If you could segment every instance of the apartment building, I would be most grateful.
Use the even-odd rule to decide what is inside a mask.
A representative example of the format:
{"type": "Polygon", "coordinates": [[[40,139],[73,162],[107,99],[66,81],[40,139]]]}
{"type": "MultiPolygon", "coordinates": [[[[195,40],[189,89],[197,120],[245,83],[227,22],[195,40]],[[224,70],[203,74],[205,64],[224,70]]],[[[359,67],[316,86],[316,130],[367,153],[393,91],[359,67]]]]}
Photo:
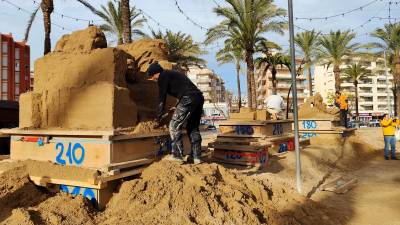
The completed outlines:
{"type": "MultiPolygon", "coordinates": [[[[384,113],[392,112],[394,107],[393,94],[391,90],[393,77],[388,71],[386,76],[383,58],[373,60],[366,58],[354,57],[352,58],[346,58],[340,68],[344,69],[349,65],[355,63],[360,64],[368,69],[371,74],[371,76],[361,81],[358,86],[360,120],[364,121],[368,121],[373,118],[371,117],[380,116],[384,113]]],[[[315,66],[315,91],[320,93],[326,103],[328,103],[329,96],[335,93],[335,81],[332,67],[328,68],[321,66],[315,66]]],[[[354,85],[352,83],[342,80],[341,87],[342,91],[349,94],[354,95],[355,91],[354,85]]],[[[355,113],[355,102],[352,100],[352,113],[355,113]]]]}
{"type": "Polygon", "coordinates": [[[0,34],[0,70],[1,74],[0,85],[0,100],[18,101],[20,94],[24,92],[29,91],[30,87],[30,46],[23,42],[15,42],[11,34],[0,34]]]}
{"type": "Polygon", "coordinates": [[[221,77],[220,77],[211,70],[207,68],[201,68],[194,66],[189,68],[189,72],[188,70],[187,75],[191,80],[203,93],[204,98],[206,103],[213,103],[226,102],[226,95],[225,84],[221,77]]]}
{"type": "MultiPolygon", "coordinates": [[[[270,95],[272,95],[272,75],[269,69],[265,74],[264,69],[266,65],[262,65],[259,69],[256,70],[255,75],[256,82],[257,104],[257,108],[264,108],[265,106],[264,100],[270,95]]],[[[276,69],[277,69],[277,76],[276,74],[277,82],[277,94],[282,96],[286,103],[287,98],[292,82],[291,74],[288,68],[284,66],[279,65],[276,69]]],[[[308,92],[306,82],[306,77],[302,74],[297,77],[297,95],[299,104],[303,102],[307,96],[308,92]]],[[[301,59],[296,60],[297,65],[300,65],[301,59]]],[[[289,95],[289,100],[293,99],[292,98],[292,94],[289,95]]]]}

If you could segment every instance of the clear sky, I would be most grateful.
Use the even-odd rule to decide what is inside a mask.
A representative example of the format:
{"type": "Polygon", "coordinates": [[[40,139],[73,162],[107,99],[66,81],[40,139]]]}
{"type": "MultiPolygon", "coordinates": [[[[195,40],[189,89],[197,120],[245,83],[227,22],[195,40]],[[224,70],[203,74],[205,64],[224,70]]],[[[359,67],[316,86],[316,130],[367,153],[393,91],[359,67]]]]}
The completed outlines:
{"type": "MultiPolygon", "coordinates": [[[[295,17],[325,17],[336,14],[340,14],[370,3],[372,4],[348,14],[330,19],[314,20],[295,20],[295,25],[308,29],[316,29],[326,33],[331,30],[342,29],[354,29],[359,34],[355,41],[363,43],[374,40],[365,34],[370,32],[388,22],[390,4],[390,17],[400,20],[400,1],[380,0],[293,0],[295,17]]],[[[154,29],[181,31],[191,34],[195,41],[201,42],[204,40],[206,31],[194,25],[179,12],[174,0],[131,0],[131,5],[141,9],[159,23],[149,20],[148,24],[154,29]]],[[[90,11],[74,0],[54,0],[55,12],[52,17],[52,21],[57,25],[52,25],[52,48],[61,36],[73,30],[83,29],[88,26],[88,21],[77,21],[66,16],[91,20],[96,24],[102,23],[99,18],[93,15],[90,11]]],[[[11,5],[5,0],[1,0],[0,5],[0,33],[12,33],[15,40],[22,40],[29,15],[24,9],[31,11],[36,7],[38,1],[28,0],[8,0],[22,9],[11,5]]],[[[216,4],[225,5],[224,0],[176,0],[184,12],[194,21],[204,27],[211,27],[217,24],[221,20],[212,11],[216,4]]],[[[219,66],[214,56],[220,46],[212,45],[205,48],[209,52],[204,57],[208,63],[208,67],[224,78],[228,89],[236,92],[236,86],[234,65],[225,65],[219,66]]],[[[42,56],[44,35],[42,17],[40,11],[33,25],[30,37],[28,42],[31,46],[31,57],[32,61],[42,56]]],[[[282,45],[284,49],[288,49],[288,35],[267,34],[264,36],[282,45]]],[[[87,0],[96,7],[106,4],[108,0],[87,0]]],[[[282,8],[287,8],[287,0],[276,0],[275,3],[282,8]]],[[[245,90],[244,74],[242,78],[242,90],[245,90]]],[[[143,30],[149,34],[149,29],[145,26],[143,30]]],[[[108,40],[112,42],[113,38],[108,36],[108,40]]],[[[302,31],[296,28],[296,32],[302,31]]]]}

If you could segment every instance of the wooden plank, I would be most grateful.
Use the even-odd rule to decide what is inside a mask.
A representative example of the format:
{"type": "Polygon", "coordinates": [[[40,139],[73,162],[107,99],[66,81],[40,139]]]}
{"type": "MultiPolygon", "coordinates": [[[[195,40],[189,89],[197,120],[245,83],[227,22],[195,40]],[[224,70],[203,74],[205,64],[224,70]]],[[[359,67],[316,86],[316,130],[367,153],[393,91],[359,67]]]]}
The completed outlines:
{"type": "Polygon", "coordinates": [[[224,134],[219,134],[218,133],[217,138],[221,137],[225,137],[240,138],[265,138],[268,136],[262,135],[240,135],[231,133],[228,133],[224,134]]]}
{"type": "Polygon", "coordinates": [[[266,138],[266,141],[269,142],[284,141],[289,139],[293,139],[294,138],[294,134],[286,134],[286,135],[275,137],[270,137],[266,138]]]}
{"type": "Polygon", "coordinates": [[[122,172],[119,174],[103,177],[100,177],[100,181],[102,182],[106,182],[123,178],[139,174],[144,170],[144,167],[142,167],[140,168],[131,170],[124,172],[122,172]]]}
{"type": "Polygon", "coordinates": [[[145,165],[152,163],[154,160],[154,158],[145,158],[141,159],[117,163],[110,164],[102,168],[101,167],[101,171],[105,171],[107,172],[112,170],[123,169],[127,168],[132,167],[138,166],[145,165]]]}
{"type": "Polygon", "coordinates": [[[77,166],[87,168],[95,168],[102,167],[111,163],[110,160],[110,144],[101,143],[95,143],[100,139],[92,139],[88,138],[85,142],[80,142],[80,138],[75,140],[70,138],[64,139],[58,139],[57,142],[44,143],[41,145],[35,142],[29,142],[19,141],[18,138],[12,138],[11,143],[11,147],[10,158],[13,160],[25,160],[29,159],[41,161],[49,161],[61,164],[77,166]],[[96,142],[93,143],[89,142],[92,140],[96,142]]]}
{"type": "Polygon", "coordinates": [[[10,136],[10,134],[2,133],[0,133],[0,138],[9,138],[10,136]]]}
{"type": "Polygon", "coordinates": [[[271,120],[263,121],[265,120],[242,121],[236,121],[228,120],[220,123],[219,125],[227,125],[231,126],[240,125],[246,125],[259,126],[263,126],[268,124],[281,123],[291,123],[294,121],[292,120],[271,120]]]}
{"type": "Polygon", "coordinates": [[[258,152],[237,152],[239,151],[216,150],[213,155],[213,159],[223,160],[224,162],[241,165],[257,165],[266,164],[268,160],[268,152],[267,150],[258,152]]]}
{"type": "Polygon", "coordinates": [[[74,130],[42,129],[24,129],[15,128],[11,129],[1,129],[0,133],[19,135],[39,135],[60,136],[111,136],[115,135],[115,131],[113,130],[74,130]]]}
{"type": "Polygon", "coordinates": [[[164,132],[160,133],[146,134],[141,134],[131,135],[121,134],[114,136],[113,136],[109,139],[115,141],[122,140],[138,139],[145,138],[162,137],[167,137],[169,136],[169,132],[164,132]]]}
{"type": "Polygon", "coordinates": [[[258,125],[248,125],[244,124],[236,125],[220,125],[219,127],[220,133],[225,134],[249,135],[254,135],[275,136],[281,136],[286,134],[292,132],[291,122],[285,122],[283,123],[269,123],[258,125]]]}
{"type": "Polygon", "coordinates": [[[220,145],[214,145],[214,151],[217,150],[227,150],[238,151],[242,151],[257,152],[262,151],[268,148],[271,145],[257,146],[253,146],[235,145],[224,145],[218,144],[220,145]]]}
{"type": "Polygon", "coordinates": [[[29,176],[29,179],[37,185],[42,186],[46,186],[50,184],[61,184],[66,185],[83,187],[99,189],[104,188],[108,185],[107,184],[106,182],[98,182],[98,184],[93,184],[89,182],[76,181],[61,179],[46,177],[29,176]]]}
{"type": "Polygon", "coordinates": [[[122,141],[114,142],[111,147],[111,158],[109,164],[126,162],[129,161],[155,156],[160,149],[160,145],[156,143],[155,138],[147,138],[143,139],[131,139],[122,141]]]}

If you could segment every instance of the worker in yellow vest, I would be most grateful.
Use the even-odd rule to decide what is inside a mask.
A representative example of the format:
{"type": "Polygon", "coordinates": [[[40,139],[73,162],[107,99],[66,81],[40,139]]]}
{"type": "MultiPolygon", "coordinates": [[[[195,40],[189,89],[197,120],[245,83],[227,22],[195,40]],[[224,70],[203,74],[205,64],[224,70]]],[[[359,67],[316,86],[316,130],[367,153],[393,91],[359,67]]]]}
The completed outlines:
{"type": "Polygon", "coordinates": [[[340,110],[340,121],[342,127],[343,125],[346,129],[348,127],[347,124],[348,105],[348,97],[344,94],[339,91],[336,91],[336,95],[335,104],[340,110]]]}
{"type": "Polygon", "coordinates": [[[396,119],[391,119],[388,114],[385,114],[383,119],[382,119],[380,123],[382,127],[384,138],[385,147],[384,148],[384,156],[385,160],[389,160],[389,145],[391,149],[391,159],[394,160],[399,160],[396,156],[396,139],[395,137],[396,127],[400,125],[400,121],[396,119]]]}

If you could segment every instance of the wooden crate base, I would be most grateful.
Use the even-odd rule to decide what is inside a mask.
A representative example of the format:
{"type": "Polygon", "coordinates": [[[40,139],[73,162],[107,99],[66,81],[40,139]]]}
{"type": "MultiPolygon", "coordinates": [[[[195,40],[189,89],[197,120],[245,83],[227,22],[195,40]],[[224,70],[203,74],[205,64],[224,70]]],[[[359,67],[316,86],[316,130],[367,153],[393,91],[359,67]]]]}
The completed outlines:
{"type": "Polygon", "coordinates": [[[267,164],[269,158],[268,155],[268,149],[263,149],[265,150],[255,152],[253,151],[238,151],[222,149],[214,149],[213,158],[220,161],[225,163],[244,166],[248,166],[265,167],[267,164]]]}
{"type": "Polygon", "coordinates": [[[274,121],[270,120],[271,121],[225,121],[219,125],[220,136],[235,137],[275,137],[285,135],[291,132],[292,120],[278,120],[274,121]]]}

